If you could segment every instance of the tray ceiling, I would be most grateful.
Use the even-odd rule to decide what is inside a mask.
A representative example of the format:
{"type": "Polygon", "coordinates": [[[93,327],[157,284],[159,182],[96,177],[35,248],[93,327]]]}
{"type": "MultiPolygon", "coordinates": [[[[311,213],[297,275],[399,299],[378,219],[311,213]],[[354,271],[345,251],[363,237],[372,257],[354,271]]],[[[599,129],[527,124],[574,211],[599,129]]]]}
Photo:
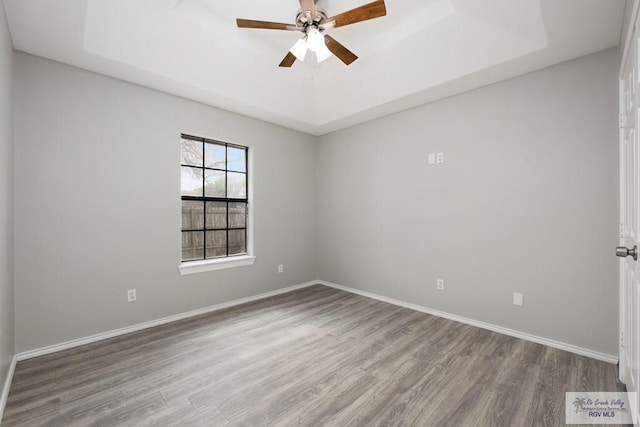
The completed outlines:
{"type": "MultiPolygon", "coordinates": [[[[5,0],[11,34],[16,49],[316,135],[322,134],[617,45],[623,20],[625,0],[386,0],[388,16],[328,31],[331,35],[359,56],[359,60],[347,67],[334,57],[320,64],[296,62],[290,70],[276,66],[301,34],[295,32],[237,29],[234,22],[237,17],[280,22],[294,22],[298,4],[296,0],[250,0],[228,2],[198,0],[5,0]]],[[[318,4],[331,15],[359,6],[368,0],[319,0],[318,4]]]]}

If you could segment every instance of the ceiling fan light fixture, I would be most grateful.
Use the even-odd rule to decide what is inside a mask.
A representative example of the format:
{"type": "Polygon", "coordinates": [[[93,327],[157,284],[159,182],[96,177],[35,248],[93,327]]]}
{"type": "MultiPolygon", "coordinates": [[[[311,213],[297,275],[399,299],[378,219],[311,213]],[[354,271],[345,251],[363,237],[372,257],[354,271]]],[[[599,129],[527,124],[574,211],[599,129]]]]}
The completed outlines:
{"type": "Polygon", "coordinates": [[[303,62],[306,56],[308,49],[307,42],[303,39],[305,38],[300,38],[289,51],[299,60],[303,62]]]}
{"type": "Polygon", "coordinates": [[[324,35],[321,34],[317,28],[311,28],[307,34],[307,43],[308,47],[312,52],[316,52],[320,51],[323,47],[326,48],[325,40],[324,35]]]}
{"type": "Polygon", "coordinates": [[[315,52],[318,64],[319,63],[320,63],[332,56],[332,55],[331,51],[327,48],[326,44],[323,43],[322,47],[318,50],[315,52]]]}

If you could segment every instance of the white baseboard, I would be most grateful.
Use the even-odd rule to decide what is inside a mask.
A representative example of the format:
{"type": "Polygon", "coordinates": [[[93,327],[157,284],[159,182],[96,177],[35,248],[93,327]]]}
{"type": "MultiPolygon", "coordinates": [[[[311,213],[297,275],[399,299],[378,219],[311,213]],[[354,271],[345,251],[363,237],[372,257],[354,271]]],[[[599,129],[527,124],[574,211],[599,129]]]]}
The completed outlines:
{"type": "MultiPolygon", "coordinates": [[[[492,324],[425,307],[376,294],[320,280],[316,280],[265,293],[215,305],[123,328],[65,342],[19,353],[14,358],[9,379],[2,394],[1,398],[6,399],[16,360],[20,361],[99,341],[188,318],[285,293],[317,284],[320,284],[403,307],[500,333],[584,356],[614,364],[619,362],[617,356],[599,352],[570,344],[538,336],[492,324]]],[[[0,410],[4,407],[5,400],[0,400],[0,410]]]]}
{"type": "Polygon", "coordinates": [[[165,324],[216,311],[258,300],[285,293],[311,286],[320,283],[317,281],[312,281],[276,290],[211,306],[150,321],[90,336],[27,351],[16,354],[17,361],[25,360],[92,343],[165,324]]]}
{"type": "Polygon", "coordinates": [[[533,342],[598,360],[614,364],[618,363],[618,357],[613,355],[607,354],[566,343],[546,338],[488,323],[429,308],[364,291],[320,280],[317,283],[327,286],[381,301],[444,318],[510,336],[533,342]]]}
{"type": "Polygon", "coordinates": [[[7,374],[0,396],[0,422],[1,422],[6,405],[9,393],[10,388],[15,370],[16,365],[18,357],[14,356],[9,367],[7,374]]]}

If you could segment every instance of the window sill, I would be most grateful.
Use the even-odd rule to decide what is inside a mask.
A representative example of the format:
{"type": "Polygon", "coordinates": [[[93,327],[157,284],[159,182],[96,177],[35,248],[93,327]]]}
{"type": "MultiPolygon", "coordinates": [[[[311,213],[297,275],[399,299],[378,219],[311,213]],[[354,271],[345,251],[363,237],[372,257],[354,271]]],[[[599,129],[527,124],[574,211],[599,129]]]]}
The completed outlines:
{"type": "Polygon", "coordinates": [[[184,262],[180,264],[178,268],[181,275],[187,275],[212,271],[239,267],[252,265],[257,257],[249,255],[243,255],[245,256],[240,256],[218,259],[205,260],[201,261],[184,262]]]}

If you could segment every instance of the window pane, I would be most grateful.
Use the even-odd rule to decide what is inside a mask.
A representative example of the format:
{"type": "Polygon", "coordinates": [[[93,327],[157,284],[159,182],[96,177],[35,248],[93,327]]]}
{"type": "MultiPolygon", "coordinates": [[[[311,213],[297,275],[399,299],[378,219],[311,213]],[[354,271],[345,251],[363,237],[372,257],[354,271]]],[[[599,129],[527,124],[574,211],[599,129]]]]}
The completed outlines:
{"type": "Polygon", "coordinates": [[[206,229],[223,229],[227,227],[227,202],[206,202],[206,229]]]}
{"type": "Polygon", "coordinates": [[[221,169],[225,169],[225,161],[226,157],[225,150],[226,146],[215,144],[209,143],[205,143],[205,166],[211,168],[221,169]]]}
{"type": "Polygon", "coordinates": [[[246,228],[247,207],[247,203],[229,202],[229,228],[246,228]]]}
{"type": "Polygon", "coordinates": [[[247,165],[248,149],[237,146],[229,146],[225,144],[186,136],[181,136],[181,193],[183,197],[182,203],[181,207],[182,261],[191,261],[223,257],[247,253],[247,226],[248,205],[247,201],[248,169],[247,165]],[[220,201],[207,201],[206,198],[213,198],[220,201]]]}
{"type": "Polygon", "coordinates": [[[242,199],[246,198],[246,175],[241,173],[228,172],[228,198],[238,198],[242,199]]]}
{"type": "Polygon", "coordinates": [[[204,259],[204,232],[182,232],[182,261],[189,261],[201,259],[204,259]]]}
{"type": "Polygon", "coordinates": [[[227,255],[226,243],[227,235],[227,231],[206,231],[206,252],[207,258],[219,257],[227,255]]]}
{"type": "Polygon", "coordinates": [[[202,183],[203,185],[202,177],[203,169],[196,168],[190,167],[181,167],[181,194],[184,196],[195,196],[202,197],[202,183]]]}
{"type": "Polygon", "coordinates": [[[240,172],[246,172],[246,150],[232,147],[228,147],[228,156],[227,169],[230,170],[240,172]]]}
{"type": "Polygon", "coordinates": [[[186,139],[182,139],[181,156],[181,163],[185,165],[190,165],[202,167],[203,165],[203,151],[202,142],[186,139]]]}
{"type": "Polygon", "coordinates": [[[204,202],[196,201],[182,201],[182,230],[200,230],[204,229],[204,202]]]}
{"type": "Polygon", "coordinates": [[[246,230],[229,230],[229,255],[239,254],[246,253],[246,230]]]}
{"type": "Polygon", "coordinates": [[[205,197],[225,197],[225,172],[223,171],[205,170],[205,197]]]}

